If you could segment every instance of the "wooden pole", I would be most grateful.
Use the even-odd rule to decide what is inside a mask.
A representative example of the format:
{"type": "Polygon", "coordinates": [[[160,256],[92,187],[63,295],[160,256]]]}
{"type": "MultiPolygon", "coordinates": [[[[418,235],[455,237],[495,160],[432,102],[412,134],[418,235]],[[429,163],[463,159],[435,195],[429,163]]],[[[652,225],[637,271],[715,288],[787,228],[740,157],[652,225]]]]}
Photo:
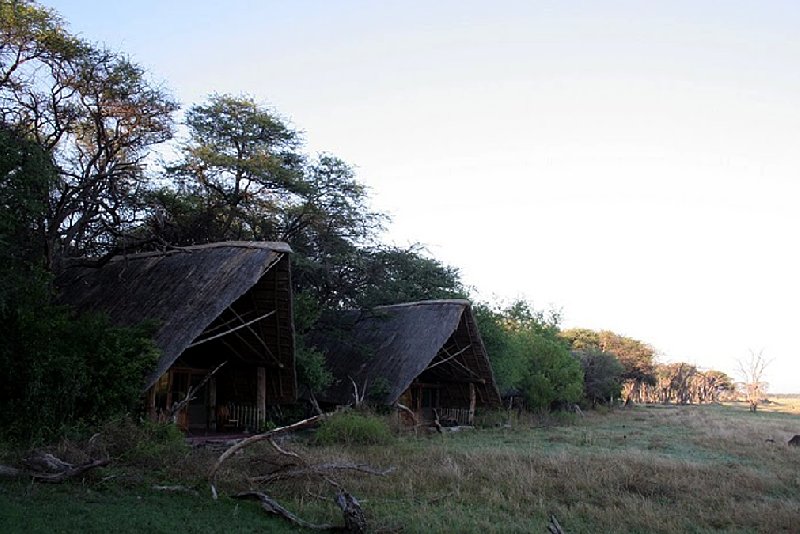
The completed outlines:
{"type": "Polygon", "coordinates": [[[470,403],[469,412],[469,416],[468,420],[470,426],[474,424],[474,417],[476,405],[476,389],[474,383],[470,382],[469,385],[470,403]]]}
{"type": "Polygon", "coordinates": [[[257,369],[257,401],[256,405],[257,409],[257,420],[259,428],[254,430],[260,431],[260,427],[265,423],[266,407],[266,368],[260,365],[257,369]]]}
{"type": "Polygon", "coordinates": [[[217,431],[217,397],[216,380],[213,376],[209,381],[209,395],[208,399],[209,411],[209,426],[212,431],[217,431]]]}

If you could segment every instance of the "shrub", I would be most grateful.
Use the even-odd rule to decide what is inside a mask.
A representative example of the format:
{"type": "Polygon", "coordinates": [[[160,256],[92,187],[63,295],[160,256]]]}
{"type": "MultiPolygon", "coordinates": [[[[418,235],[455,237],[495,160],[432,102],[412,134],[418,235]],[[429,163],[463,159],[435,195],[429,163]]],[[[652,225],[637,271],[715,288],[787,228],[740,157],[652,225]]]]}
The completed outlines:
{"type": "Polygon", "coordinates": [[[318,430],[314,442],[321,445],[341,444],[346,445],[362,445],[385,444],[389,443],[394,439],[386,419],[370,413],[351,411],[344,411],[336,414],[324,421],[318,430]]]}
{"type": "Polygon", "coordinates": [[[593,406],[604,403],[612,402],[620,397],[622,386],[622,375],[625,369],[614,355],[596,350],[583,350],[572,353],[579,359],[584,375],[584,399],[593,406]]]}
{"type": "Polygon", "coordinates": [[[106,318],[95,316],[72,318],[67,311],[45,302],[37,307],[20,307],[10,313],[0,314],[4,327],[0,335],[0,367],[4,368],[5,378],[0,387],[0,404],[5,407],[0,414],[0,437],[21,441],[36,442],[50,441],[72,428],[93,426],[136,409],[141,400],[141,390],[145,374],[153,367],[158,354],[146,328],[119,328],[110,325],[106,318]]]}
{"type": "Polygon", "coordinates": [[[151,468],[165,467],[176,463],[188,452],[188,446],[184,435],[175,424],[167,423],[159,423],[148,420],[137,422],[127,415],[112,419],[103,424],[100,430],[101,441],[106,450],[104,452],[111,457],[116,458],[125,463],[151,468]]]}

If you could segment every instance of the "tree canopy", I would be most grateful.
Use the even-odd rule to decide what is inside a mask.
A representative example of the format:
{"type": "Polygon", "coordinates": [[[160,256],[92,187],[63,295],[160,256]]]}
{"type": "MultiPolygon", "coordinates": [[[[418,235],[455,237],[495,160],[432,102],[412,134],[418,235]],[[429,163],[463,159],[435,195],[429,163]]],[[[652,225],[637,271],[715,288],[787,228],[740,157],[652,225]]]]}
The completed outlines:
{"type": "Polygon", "coordinates": [[[138,197],[146,181],[145,162],[152,147],[169,139],[172,134],[172,114],[178,107],[164,89],[148,80],[145,71],[122,54],[91,44],[68,33],[63,21],[53,12],[27,0],[3,0],[0,4],[0,121],[23,133],[49,153],[56,166],[58,179],[52,182],[48,196],[48,208],[43,219],[47,264],[56,265],[62,258],[101,254],[112,250],[119,238],[139,221],[138,197]]]}
{"type": "Polygon", "coordinates": [[[579,362],[571,356],[567,343],[559,335],[560,315],[556,312],[537,311],[527,302],[518,300],[505,307],[491,307],[485,304],[476,306],[476,316],[501,394],[518,393],[524,397],[529,407],[536,409],[546,409],[560,404],[577,402],[581,398],[583,385],[583,375],[579,362]]]}

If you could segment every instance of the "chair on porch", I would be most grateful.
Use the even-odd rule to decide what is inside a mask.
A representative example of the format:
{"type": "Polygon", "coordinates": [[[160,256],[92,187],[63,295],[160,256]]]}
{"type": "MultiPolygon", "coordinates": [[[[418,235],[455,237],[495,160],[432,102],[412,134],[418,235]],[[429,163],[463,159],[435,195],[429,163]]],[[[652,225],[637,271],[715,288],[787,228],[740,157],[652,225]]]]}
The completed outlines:
{"type": "Polygon", "coordinates": [[[218,405],[216,409],[216,417],[218,428],[221,431],[237,429],[239,426],[239,421],[234,416],[230,404],[224,404],[222,405],[218,405]]]}

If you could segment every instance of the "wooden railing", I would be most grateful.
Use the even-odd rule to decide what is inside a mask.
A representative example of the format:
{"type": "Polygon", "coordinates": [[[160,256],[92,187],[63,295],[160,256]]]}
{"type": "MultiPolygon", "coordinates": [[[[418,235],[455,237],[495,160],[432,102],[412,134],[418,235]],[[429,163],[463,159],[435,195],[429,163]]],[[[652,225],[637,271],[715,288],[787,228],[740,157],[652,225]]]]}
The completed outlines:
{"type": "Polygon", "coordinates": [[[246,429],[252,431],[259,431],[260,421],[264,418],[259,416],[258,409],[253,405],[248,405],[229,403],[218,408],[217,420],[218,429],[246,429]]]}
{"type": "Polygon", "coordinates": [[[440,421],[445,420],[454,420],[460,425],[464,426],[473,424],[470,410],[467,408],[441,408],[437,409],[440,421]]]}

